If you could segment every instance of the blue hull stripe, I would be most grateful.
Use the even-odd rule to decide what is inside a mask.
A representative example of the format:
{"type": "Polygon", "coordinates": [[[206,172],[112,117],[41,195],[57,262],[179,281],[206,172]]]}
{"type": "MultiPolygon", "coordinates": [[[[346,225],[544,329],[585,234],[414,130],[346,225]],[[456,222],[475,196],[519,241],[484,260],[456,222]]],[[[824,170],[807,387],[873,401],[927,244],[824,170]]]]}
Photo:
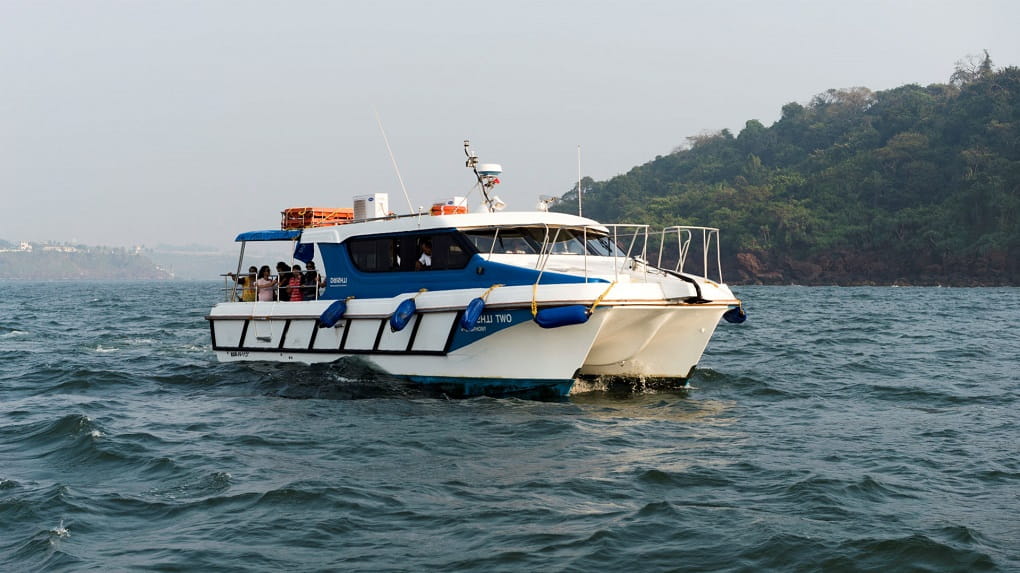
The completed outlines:
{"type": "Polygon", "coordinates": [[[463,389],[463,394],[467,396],[496,395],[539,392],[555,396],[567,396],[573,384],[574,379],[550,379],[546,380],[526,379],[480,378],[445,377],[408,375],[399,377],[424,386],[451,386],[463,389]]]}

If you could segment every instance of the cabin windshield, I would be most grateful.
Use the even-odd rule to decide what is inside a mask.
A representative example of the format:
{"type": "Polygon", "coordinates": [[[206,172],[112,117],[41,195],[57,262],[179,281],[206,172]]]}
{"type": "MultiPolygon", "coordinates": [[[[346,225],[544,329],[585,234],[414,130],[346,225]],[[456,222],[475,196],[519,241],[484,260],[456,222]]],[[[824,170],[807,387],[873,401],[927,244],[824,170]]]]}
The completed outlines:
{"type": "Polygon", "coordinates": [[[494,229],[478,229],[465,231],[464,234],[480,253],[519,254],[536,254],[541,247],[541,238],[537,242],[532,236],[531,230],[526,228],[496,228],[494,229]]]}
{"type": "Polygon", "coordinates": [[[584,230],[562,227],[503,227],[497,228],[464,230],[464,234],[480,253],[511,254],[537,254],[543,251],[543,245],[547,244],[545,252],[557,255],[623,256],[623,251],[607,236],[588,229],[586,234],[584,230]]]}
{"type": "Polygon", "coordinates": [[[624,252],[618,246],[610,237],[603,235],[593,235],[589,232],[586,244],[589,253],[599,256],[625,256],[624,252]]]}

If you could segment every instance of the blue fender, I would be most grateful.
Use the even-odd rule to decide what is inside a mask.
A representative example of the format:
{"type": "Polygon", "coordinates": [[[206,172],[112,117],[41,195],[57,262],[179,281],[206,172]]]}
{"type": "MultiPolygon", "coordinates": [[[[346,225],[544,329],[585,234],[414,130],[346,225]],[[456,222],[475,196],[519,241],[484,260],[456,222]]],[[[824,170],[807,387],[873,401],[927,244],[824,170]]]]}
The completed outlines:
{"type": "Polygon", "coordinates": [[[390,322],[391,330],[395,332],[404,329],[414,315],[416,311],[416,305],[413,299],[407,299],[400,303],[390,318],[390,322]]]}
{"type": "Polygon", "coordinates": [[[336,300],[328,307],[323,311],[319,318],[319,328],[331,328],[342,318],[346,311],[346,301],[342,300],[336,300]]]}
{"type": "Polygon", "coordinates": [[[481,298],[475,298],[469,302],[460,320],[460,328],[470,331],[474,328],[481,315],[485,308],[485,301],[481,298]]]}
{"type": "Polygon", "coordinates": [[[723,317],[727,322],[737,324],[745,322],[747,318],[746,312],[739,306],[729,310],[724,313],[723,317]]]}
{"type": "Polygon", "coordinates": [[[572,305],[568,306],[547,308],[538,311],[533,320],[540,326],[544,328],[553,328],[570,325],[586,323],[589,317],[588,308],[583,305],[572,305]]]}

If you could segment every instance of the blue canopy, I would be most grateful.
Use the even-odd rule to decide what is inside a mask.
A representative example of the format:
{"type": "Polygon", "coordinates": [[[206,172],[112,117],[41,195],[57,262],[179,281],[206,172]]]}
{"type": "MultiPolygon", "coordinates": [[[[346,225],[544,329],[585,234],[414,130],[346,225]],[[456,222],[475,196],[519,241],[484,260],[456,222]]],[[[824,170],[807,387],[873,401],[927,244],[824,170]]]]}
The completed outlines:
{"type": "Polygon", "coordinates": [[[235,242],[250,241],[275,241],[292,240],[297,238],[301,235],[301,230],[264,230],[260,231],[251,231],[242,233],[237,236],[235,242]]]}

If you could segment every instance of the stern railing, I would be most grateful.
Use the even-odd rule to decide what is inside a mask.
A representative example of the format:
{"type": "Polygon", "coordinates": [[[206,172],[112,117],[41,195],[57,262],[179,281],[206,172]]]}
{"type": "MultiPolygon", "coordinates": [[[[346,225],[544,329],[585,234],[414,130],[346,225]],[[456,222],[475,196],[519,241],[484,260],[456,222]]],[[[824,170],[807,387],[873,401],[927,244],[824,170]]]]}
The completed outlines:
{"type": "MultiPolygon", "coordinates": [[[[224,285],[221,290],[224,295],[224,302],[241,302],[245,288],[241,280],[231,273],[224,273],[220,275],[224,280],[224,285]]],[[[320,300],[322,286],[303,284],[298,287],[293,287],[302,289],[302,301],[320,300]],[[309,298],[304,297],[311,294],[309,298]]],[[[273,287],[274,293],[274,302],[290,302],[290,299],[282,299],[281,294],[281,289],[290,287],[285,287],[278,283],[273,287]]],[[[259,302],[257,299],[258,290],[255,286],[255,300],[250,302],[259,302]]],[[[246,279],[248,275],[242,275],[240,278],[246,279]]],[[[278,275],[272,275],[275,279],[278,275]]]]}

